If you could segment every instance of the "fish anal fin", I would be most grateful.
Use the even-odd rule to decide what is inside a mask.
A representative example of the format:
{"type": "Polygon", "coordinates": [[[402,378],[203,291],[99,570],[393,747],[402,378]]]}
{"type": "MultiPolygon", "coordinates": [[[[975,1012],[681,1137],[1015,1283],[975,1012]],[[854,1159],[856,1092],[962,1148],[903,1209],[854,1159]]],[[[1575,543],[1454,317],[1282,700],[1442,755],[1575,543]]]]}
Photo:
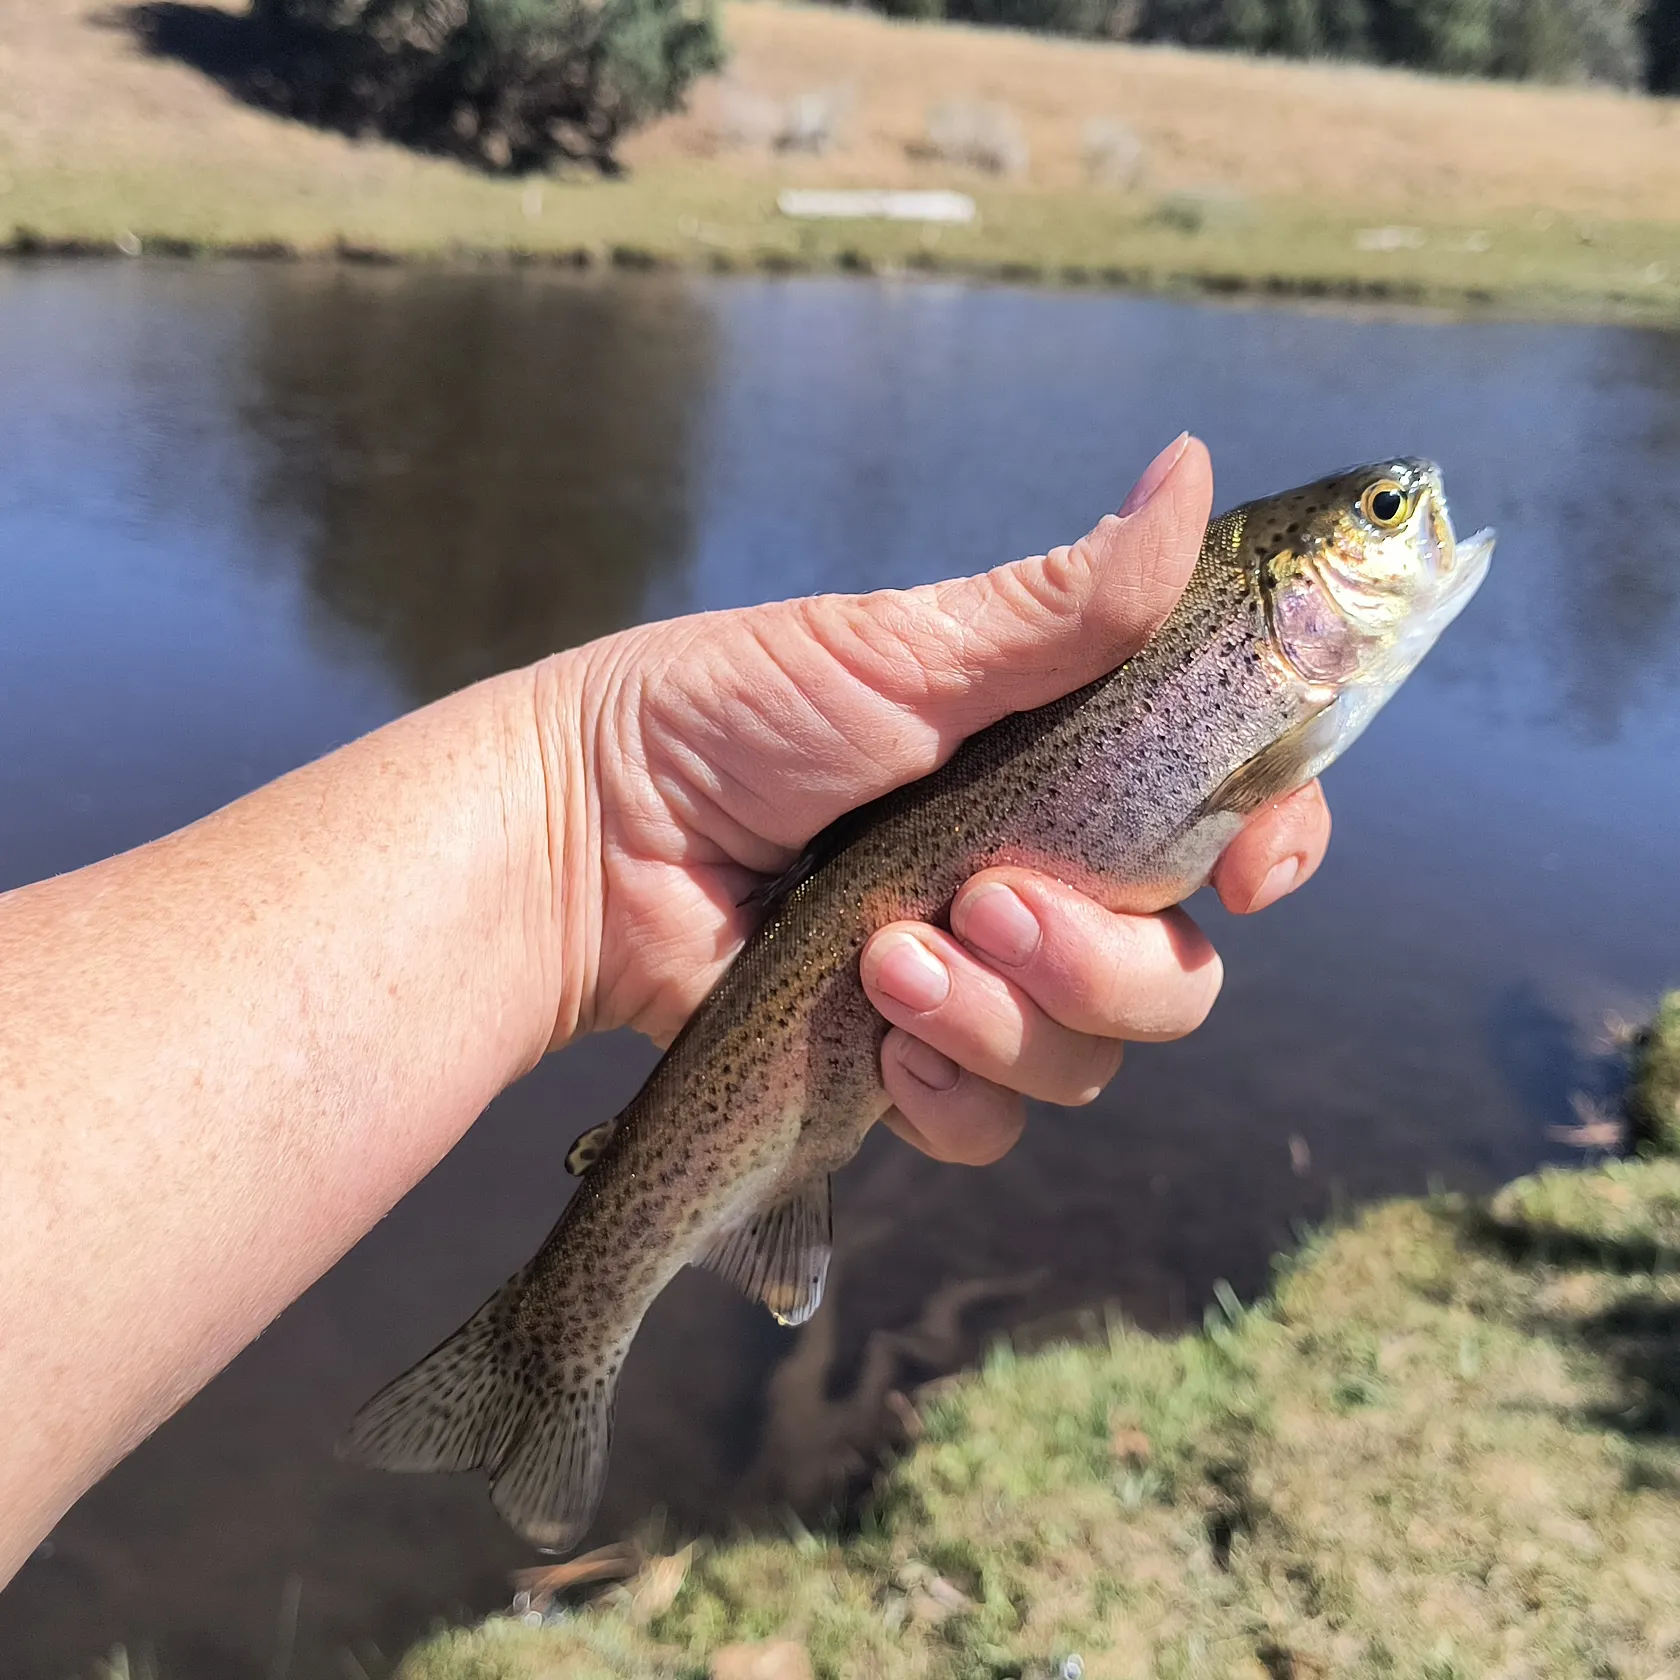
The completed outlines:
{"type": "Polygon", "coordinates": [[[600,1123],[580,1134],[570,1147],[564,1159],[565,1170],[574,1177],[582,1177],[599,1159],[618,1125],[616,1119],[600,1123]]]}
{"type": "Polygon", "coordinates": [[[1308,782],[1335,745],[1334,705],[1328,702],[1292,726],[1228,776],[1204,802],[1201,813],[1226,812],[1244,817],[1308,782]]]}
{"type": "Polygon", "coordinates": [[[829,1179],[825,1173],[791,1195],[721,1234],[695,1263],[733,1282],[749,1298],[763,1303],[782,1324],[797,1325],[812,1317],[821,1303],[832,1249],[832,1217],[829,1179]]]}

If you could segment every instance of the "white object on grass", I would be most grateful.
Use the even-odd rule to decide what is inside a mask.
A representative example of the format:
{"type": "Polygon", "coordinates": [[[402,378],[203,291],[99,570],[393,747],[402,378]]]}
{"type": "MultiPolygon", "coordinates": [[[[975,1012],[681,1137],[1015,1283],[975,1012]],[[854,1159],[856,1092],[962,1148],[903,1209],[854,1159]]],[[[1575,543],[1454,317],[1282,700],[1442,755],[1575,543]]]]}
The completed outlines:
{"type": "Polygon", "coordinates": [[[782,215],[800,219],[880,219],[931,223],[966,224],[974,222],[977,212],[974,200],[966,194],[950,191],[786,189],[778,194],[777,207],[782,215]]]}

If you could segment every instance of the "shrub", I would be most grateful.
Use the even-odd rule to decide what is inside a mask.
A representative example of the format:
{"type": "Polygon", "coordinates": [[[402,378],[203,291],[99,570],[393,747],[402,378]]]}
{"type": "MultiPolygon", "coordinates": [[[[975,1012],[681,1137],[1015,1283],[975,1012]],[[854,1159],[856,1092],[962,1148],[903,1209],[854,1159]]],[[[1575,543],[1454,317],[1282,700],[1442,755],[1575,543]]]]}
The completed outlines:
{"type": "Polygon", "coordinates": [[[679,107],[694,77],[721,66],[723,55],[711,0],[253,0],[253,16],[286,38],[310,41],[313,74],[298,99],[316,107],[296,113],[344,126],[359,122],[420,146],[456,151],[494,169],[519,172],[570,156],[613,170],[616,141],[631,127],[679,107]]]}
{"type": "Polygon", "coordinates": [[[952,19],[1040,32],[1081,36],[1096,36],[1108,33],[1110,16],[1115,11],[1114,0],[944,0],[944,15],[952,19]]]}
{"type": "Polygon", "coordinates": [[[1366,59],[1441,73],[1666,87],[1680,86],[1680,0],[876,0],[882,9],[903,15],[940,15],[1058,33],[1125,36],[1196,46],[1299,57],[1366,59]]]}
{"type": "Polygon", "coordinates": [[[1495,75],[1553,81],[1595,81],[1624,86],[1640,85],[1645,79],[1645,51],[1640,29],[1641,0],[1508,0],[1501,12],[1490,71],[1495,75]]]}
{"type": "Polygon", "coordinates": [[[1656,92],[1680,92],[1680,0],[1650,0],[1642,16],[1642,44],[1645,56],[1647,85],[1656,92]]]}

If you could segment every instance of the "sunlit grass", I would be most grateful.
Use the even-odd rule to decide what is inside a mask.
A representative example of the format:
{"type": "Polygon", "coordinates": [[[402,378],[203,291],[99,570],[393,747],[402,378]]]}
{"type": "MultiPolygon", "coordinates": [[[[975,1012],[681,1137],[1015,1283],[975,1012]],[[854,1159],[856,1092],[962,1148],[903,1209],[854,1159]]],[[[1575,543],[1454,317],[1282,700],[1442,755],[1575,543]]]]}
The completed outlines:
{"type": "MultiPolygon", "coordinates": [[[[17,97],[0,104],[0,248],[557,262],[757,271],[937,272],[1059,284],[1286,295],[1667,320],[1680,318],[1680,193],[1671,167],[1673,103],[1590,90],[1476,85],[1384,72],[1034,38],[1002,31],[894,23],[846,7],[727,6],[733,83],[785,100],[813,87],[844,86],[852,113],[834,149],[820,158],[720,149],[715,126],[723,84],[699,86],[691,113],[661,122],[628,143],[629,179],[498,179],[380,142],[320,132],[247,107],[190,66],[146,57],[110,11],[75,0],[0,0],[0,62],[17,97]],[[962,188],[977,199],[980,219],[968,228],[790,221],[776,211],[777,188],[787,184],[962,188]],[[930,101],[998,100],[1019,120],[1032,160],[1017,180],[929,158],[923,143],[930,101]],[[1121,122],[1142,147],[1141,173],[1124,189],[1088,178],[1079,139],[1089,121],[1121,122]]],[[[239,12],[239,0],[197,0],[202,8],[239,12]]]]}
{"type": "Polygon", "coordinates": [[[1653,1150],[1665,1153],[1680,1153],[1680,991],[1665,999],[1651,1025],[1638,1035],[1633,1046],[1633,1076],[1628,1109],[1637,1139],[1653,1150]]]}
{"type": "Polygon", "coordinates": [[[981,211],[978,225],[925,230],[886,222],[797,223],[777,214],[773,181],[676,162],[651,164],[627,181],[575,180],[542,184],[538,215],[530,185],[482,179],[436,161],[416,160],[387,182],[255,180],[244,170],[186,163],[14,173],[12,190],[0,201],[0,238],[21,249],[328,256],[679,267],[726,272],[945,273],[1022,282],[1337,298],[1552,314],[1605,313],[1666,320],[1680,310],[1680,229],[1666,224],[1607,223],[1584,242],[1573,229],[1517,217],[1468,227],[1438,218],[1417,224],[1415,249],[1361,250],[1359,217],[1287,200],[1251,203],[1235,220],[1187,217],[1179,200],[1148,195],[974,187],[981,211]],[[1463,250],[1473,233],[1488,241],[1471,262],[1463,250]]]}
{"type": "MultiPolygon", "coordinates": [[[[721,1544],[700,1555],[673,1607],[644,1627],[610,1598],[539,1629],[504,1621],[434,1639],[406,1659],[407,1680],[534,1680],[534,1676],[700,1675],[721,1644],[778,1637],[801,1640],[822,1677],[1058,1675],[1076,1654],[1087,1676],[1152,1677],[1646,1675],[1673,1670],[1680,1649],[1680,1162],[1654,1157],[1523,1179],[1486,1203],[1452,1196],[1384,1205],[1317,1239],[1283,1268],[1267,1301],[1246,1309],[1225,1291],[1199,1333],[1166,1340],[1118,1327],[1104,1343],[1015,1356],[1005,1349],[924,1405],[921,1442],[889,1475],[856,1534],[721,1544]]],[[[1641,1068],[1680,1052],[1680,1009],[1672,999],[1651,1033],[1641,1068]]]]}

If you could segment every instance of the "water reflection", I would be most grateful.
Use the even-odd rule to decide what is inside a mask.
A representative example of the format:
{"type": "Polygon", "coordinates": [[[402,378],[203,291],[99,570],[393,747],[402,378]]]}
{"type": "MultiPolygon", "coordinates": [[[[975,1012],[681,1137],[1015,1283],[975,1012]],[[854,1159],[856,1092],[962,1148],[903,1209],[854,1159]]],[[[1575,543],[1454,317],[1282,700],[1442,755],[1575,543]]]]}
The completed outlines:
{"type": "Polygon", "coordinates": [[[1551,599],[1567,707],[1586,729],[1602,737],[1612,736],[1655,681],[1672,680],[1680,667],[1680,482],[1674,467],[1680,451],[1680,334],[1629,332],[1611,336],[1600,390],[1617,411],[1618,424],[1593,438],[1565,474],[1553,460],[1537,459],[1531,466],[1534,497],[1558,505],[1566,549],[1551,599]]]}
{"type": "MultiPolygon", "coordinates": [[[[1153,1325],[1194,1317],[1216,1277],[1258,1289],[1272,1251],[1332,1199],[1508,1176],[1545,1154],[1573,1087],[1597,1080],[1592,1021],[1680,972],[1670,901],[1680,809],[1680,653],[1672,547],[1680,454],[1680,339],[1642,332],[1350,318],[962,288],[139,265],[0,272],[0,885],[67,866],[183,821],[426,695],[648,615],[823,588],[876,588],[980,567],[1067,537],[1120,498],[1129,472],[1188,421],[1212,443],[1224,503],[1360,458],[1423,450],[1444,461],[1458,519],[1501,525],[1501,552],[1481,597],[1330,783],[1339,839],[1313,890],[1250,926],[1202,906],[1228,962],[1224,1002],[1193,1042],[1135,1052],[1113,1094],[1087,1112],[1038,1114],[1021,1149],[984,1173],[937,1167],[878,1136],[836,1184],[837,1263],[829,1306],[796,1338],[704,1274],[685,1275],[659,1303],[628,1364],[604,1531],[665,1505],[682,1524],[722,1523],[785,1501],[816,1508],[857,1475],[892,1418],[891,1390],[970,1358],[994,1330],[1069,1325],[1106,1301],[1153,1325]]],[[[345,1648],[367,1669],[435,1616],[485,1607],[522,1553],[471,1480],[376,1478],[335,1466],[327,1444],[370,1389],[460,1320],[537,1244],[567,1190],[559,1149],[635,1089],[652,1052],[613,1038],[580,1045],[506,1095],[434,1176],[215,1384],[78,1506],[0,1605],[0,1646],[25,1680],[59,1680],[116,1639],[150,1640],[171,1680],[263,1673],[292,1576],[303,1582],[295,1675],[340,1674],[345,1648]]]]}
{"type": "Polygon", "coordinates": [[[266,518],[290,532],[310,590],[332,622],[370,635],[413,694],[428,698],[632,622],[653,579],[682,566],[690,546],[694,448],[702,427],[714,352],[710,311],[687,293],[556,285],[552,277],[346,273],[268,289],[249,344],[252,378],[242,417],[263,446],[259,504],[266,518]]]}

